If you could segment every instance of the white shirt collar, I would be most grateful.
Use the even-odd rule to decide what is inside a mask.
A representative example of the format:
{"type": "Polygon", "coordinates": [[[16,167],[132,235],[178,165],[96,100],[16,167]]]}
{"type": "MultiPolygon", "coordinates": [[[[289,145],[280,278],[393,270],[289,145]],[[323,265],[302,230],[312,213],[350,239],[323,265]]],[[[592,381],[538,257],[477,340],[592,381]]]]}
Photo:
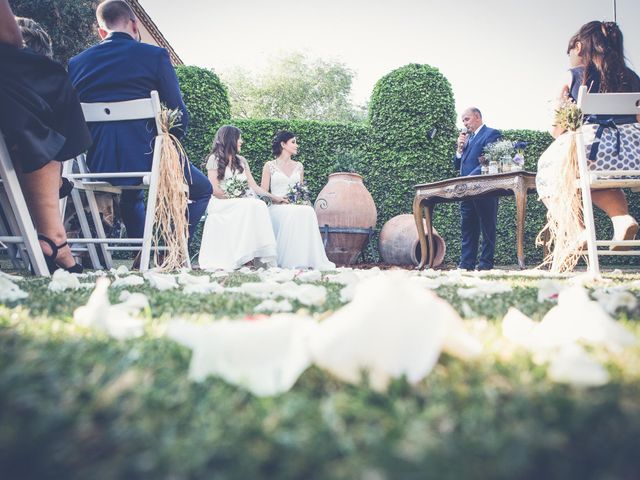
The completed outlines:
{"type": "Polygon", "coordinates": [[[484,127],[484,124],[482,124],[473,132],[474,134],[474,136],[478,134],[480,130],[484,127]]]}

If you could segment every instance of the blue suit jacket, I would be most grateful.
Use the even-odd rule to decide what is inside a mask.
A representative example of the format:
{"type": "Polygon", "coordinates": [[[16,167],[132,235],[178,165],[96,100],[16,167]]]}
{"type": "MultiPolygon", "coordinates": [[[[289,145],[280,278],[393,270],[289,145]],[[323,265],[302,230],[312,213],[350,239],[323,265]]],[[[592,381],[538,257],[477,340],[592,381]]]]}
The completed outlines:
{"type": "Polygon", "coordinates": [[[480,175],[481,171],[481,167],[479,163],[479,158],[482,154],[485,146],[498,140],[501,138],[501,131],[490,128],[485,125],[472,140],[467,145],[464,150],[461,158],[459,159],[454,156],[454,162],[455,168],[459,170],[461,176],[476,175],[480,175]]]}
{"type": "MultiPolygon", "coordinates": [[[[186,131],[189,119],[181,94],[176,74],[166,49],[138,42],[126,33],[114,32],[103,41],[72,58],[69,63],[69,75],[81,102],[96,102],[123,101],[149,97],[151,90],[158,90],[161,103],[172,109],[179,108],[182,112],[181,126],[171,132],[180,138],[186,131]]],[[[87,154],[87,162],[92,172],[120,172],[149,170],[152,160],[153,140],[157,132],[153,120],[134,120],[130,121],[95,123],[88,124],[94,142],[87,154]]],[[[113,183],[123,185],[140,183],[139,179],[114,179],[113,183]]]]}

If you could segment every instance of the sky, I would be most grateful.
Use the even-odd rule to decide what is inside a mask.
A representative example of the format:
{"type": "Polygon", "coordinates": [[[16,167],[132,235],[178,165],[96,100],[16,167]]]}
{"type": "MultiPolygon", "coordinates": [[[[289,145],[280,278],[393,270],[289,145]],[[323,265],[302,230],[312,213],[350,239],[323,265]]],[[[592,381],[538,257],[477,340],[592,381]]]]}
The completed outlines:
{"type": "MultiPolygon", "coordinates": [[[[276,1],[262,0],[139,0],[185,64],[211,68],[219,74],[239,67],[253,71],[263,70],[274,57],[301,51],[313,58],[340,61],[355,72],[351,98],[357,105],[367,101],[377,80],[393,70],[409,63],[423,63],[438,68],[451,82],[458,115],[468,106],[475,106],[481,109],[486,124],[498,128],[547,130],[551,119],[551,99],[557,96],[568,66],[566,51],[568,40],[585,23],[592,20],[613,20],[613,0],[280,0],[276,1]]],[[[640,73],[640,0],[617,0],[617,19],[625,38],[625,52],[629,65],[640,73]]]]}

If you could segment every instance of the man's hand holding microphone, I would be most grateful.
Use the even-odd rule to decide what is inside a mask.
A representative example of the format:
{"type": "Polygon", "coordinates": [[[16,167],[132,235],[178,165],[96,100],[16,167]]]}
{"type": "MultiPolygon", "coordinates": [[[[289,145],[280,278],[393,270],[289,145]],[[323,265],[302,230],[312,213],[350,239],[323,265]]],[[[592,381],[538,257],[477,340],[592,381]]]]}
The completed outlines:
{"type": "Polygon", "coordinates": [[[467,142],[468,138],[468,134],[469,132],[467,128],[463,128],[460,132],[459,136],[457,140],[457,153],[461,155],[463,152],[467,142]]]}

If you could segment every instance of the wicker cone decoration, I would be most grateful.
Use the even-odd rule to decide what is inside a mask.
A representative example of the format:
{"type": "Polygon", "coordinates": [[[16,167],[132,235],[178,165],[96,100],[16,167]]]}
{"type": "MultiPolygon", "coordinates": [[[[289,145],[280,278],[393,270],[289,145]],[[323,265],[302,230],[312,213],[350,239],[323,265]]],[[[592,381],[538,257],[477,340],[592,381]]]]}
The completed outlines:
{"type": "Polygon", "coordinates": [[[187,156],[180,142],[170,131],[174,127],[179,123],[180,110],[170,110],[163,107],[160,116],[162,130],[159,134],[163,136],[159,170],[158,193],[155,211],[153,245],[159,246],[162,240],[167,248],[163,261],[158,265],[158,251],[154,249],[154,264],[162,270],[176,270],[186,266],[187,256],[188,220],[186,216],[188,201],[188,185],[184,175],[184,169],[187,156]]]}
{"type": "Polygon", "coordinates": [[[536,243],[542,244],[546,232],[548,232],[549,254],[544,260],[541,266],[550,266],[553,273],[571,272],[580,259],[585,256],[585,252],[581,250],[580,238],[583,227],[583,212],[581,196],[577,181],[578,175],[578,168],[576,138],[576,131],[568,132],[571,137],[567,155],[563,161],[557,162],[555,176],[558,180],[557,187],[547,201],[547,223],[536,239],[536,243]]]}

